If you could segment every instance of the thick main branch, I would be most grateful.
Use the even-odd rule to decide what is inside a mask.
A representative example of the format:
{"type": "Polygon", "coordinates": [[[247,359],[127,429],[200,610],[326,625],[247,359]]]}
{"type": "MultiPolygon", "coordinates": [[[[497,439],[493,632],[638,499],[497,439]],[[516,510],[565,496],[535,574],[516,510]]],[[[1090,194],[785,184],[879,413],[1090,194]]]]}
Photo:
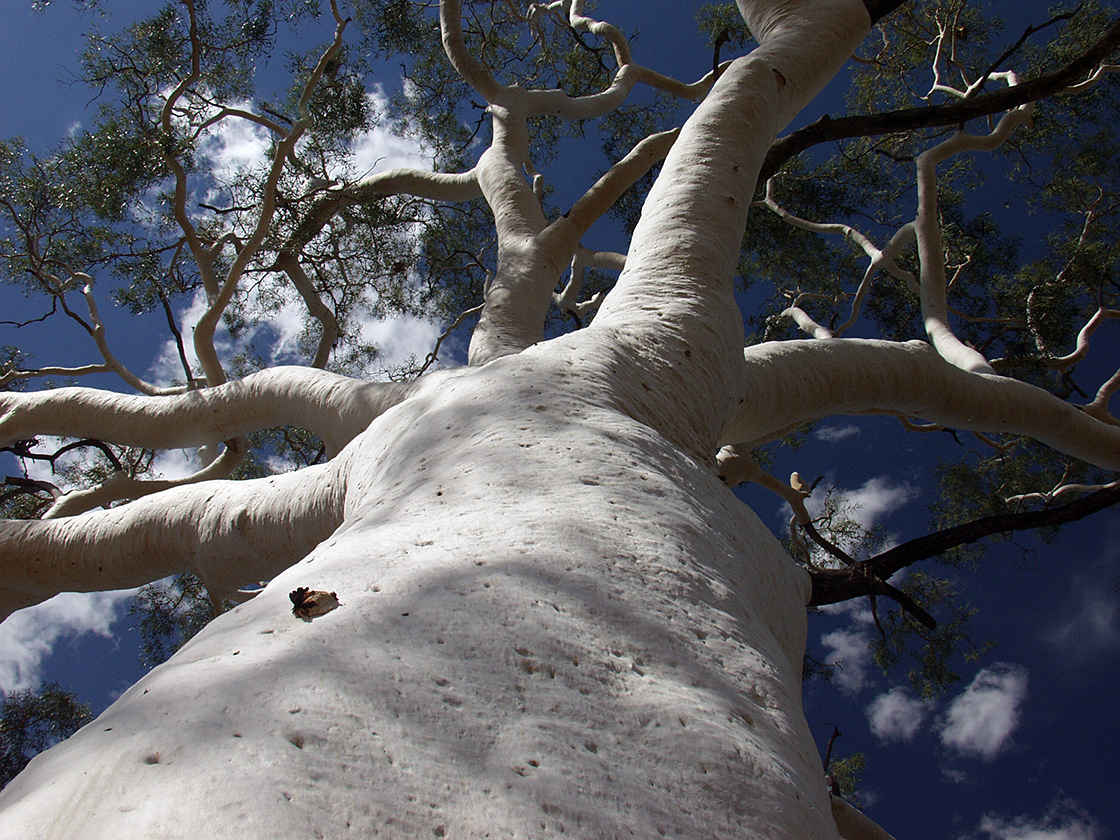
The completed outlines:
{"type": "Polygon", "coordinates": [[[40,521],[0,520],[0,618],[64,591],[100,591],[135,587],[187,570],[202,577],[213,600],[233,597],[239,586],[274,576],[309,552],[341,523],[345,485],[333,462],[280,476],[246,481],[217,481],[171,490],[112,509],[68,518],[40,521]]]}
{"type": "Polygon", "coordinates": [[[0,445],[44,435],[99,439],[121,445],[160,449],[202,446],[268,428],[288,425],[306,429],[319,437],[333,456],[381,413],[407,397],[412,387],[404,383],[363,382],[328,372],[300,367],[277,367],[223,385],[168,397],[135,396],[84,388],[70,387],[30,393],[0,392],[0,445]]]}
{"type": "Polygon", "coordinates": [[[1005,377],[963,371],[942,360],[930,346],[917,340],[904,343],[854,339],[772,342],[746,348],[747,380],[742,407],[722,435],[722,442],[749,448],[776,438],[804,423],[833,415],[879,413],[919,417],[954,428],[1027,435],[1062,452],[1106,469],[1120,470],[1120,427],[1095,419],[1074,406],[1033,385],[1005,377]]]}

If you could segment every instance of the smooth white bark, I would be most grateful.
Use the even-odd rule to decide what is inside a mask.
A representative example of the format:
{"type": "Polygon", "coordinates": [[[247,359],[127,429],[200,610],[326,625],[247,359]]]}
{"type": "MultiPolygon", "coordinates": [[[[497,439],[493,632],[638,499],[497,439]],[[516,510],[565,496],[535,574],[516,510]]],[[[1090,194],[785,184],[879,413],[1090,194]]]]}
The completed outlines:
{"type": "Polygon", "coordinates": [[[409,384],[365,382],[319,370],[297,367],[275,367],[223,385],[168,397],[143,397],[85,388],[65,387],[42,392],[0,392],[0,445],[45,434],[82,438],[94,438],[115,444],[160,449],[202,446],[268,428],[290,424],[312,432],[322,439],[330,456],[337,453],[383,411],[405,398],[412,389],[409,384]]]}
{"type": "MultiPolygon", "coordinates": [[[[548,227],[529,183],[524,117],[547,99],[501,86],[463,47],[456,2],[443,3],[443,41],[456,68],[492,106],[496,142],[457,189],[481,192],[495,212],[500,244],[498,275],[488,297],[474,367],[433,377],[373,408],[362,389],[325,387],[315,399],[305,378],[291,391],[327,440],[349,443],[331,463],[283,479],[203,486],[71,521],[0,525],[0,565],[9,603],[46,596],[49,581],[78,579],[112,587],[169,565],[200,569],[220,592],[250,575],[274,577],[263,593],[220,618],[79,734],[37,758],[0,796],[0,838],[191,836],[608,837],[836,839],[837,823],[799,697],[809,578],[714,475],[716,441],[755,443],[824,412],[894,411],[1031,434],[1106,466],[1118,460],[1113,429],[1015,382],[954,369],[924,345],[841,341],[793,342],[742,351],[742,328],[730,285],[759,165],[775,134],[841,65],[870,24],[857,0],[743,2],[761,49],[730,65],[676,141],[644,212],[621,278],[590,330],[534,346],[538,310],[579,241],[570,231],[548,227]],[[295,619],[287,593],[300,586],[337,593],[341,606],[309,623],[295,619]]],[[[594,216],[612,177],[589,193],[570,226],[594,216]]]]}
{"type": "Polygon", "coordinates": [[[912,416],[959,429],[1028,435],[1061,451],[1107,469],[1120,469],[1120,427],[1100,420],[1034,386],[1006,377],[964,371],[941,358],[927,343],[916,341],[902,343],[855,339],[770,342],[746,348],[747,384],[739,412],[722,433],[721,442],[748,449],[776,438],[809,421],[840,414],[885,413],[912,416]]]}
{"type": "Polygon", "coordinates": [[[593,343],[565,340],[458,375],[387,412],[333,464],[349,466],[343,527],[251,601],[222,616],[174,658],[135,685],[99,720],[39,758],[0,796],[0,838],[249,836],[256,838],[306,836],[616,836],[834,838],[835,834],[819,759],[800,710],[799,687],[808,581],[763,526],[715,477],[652,429],[605,405],[610,381],[578,374],[599,352],[593,343]],[[309,624],[293,618],[287,593],[298,586],[336,591],[343,606],[309,624]]]}
{"type": "Polygon", "coordinates": [[[136,587],[173,574],[191,571],[203,579],[214,602],[233,597],[239,587],[272,577],[300,559],[340,523],[345,485],[337,465],[332,463],[284,475],[242,482],[216,481],[175,488],[109,510],[49,520],[0,520],[0,620],[19,608],[33,605],[64,591],[103,591],[136,587]]]}

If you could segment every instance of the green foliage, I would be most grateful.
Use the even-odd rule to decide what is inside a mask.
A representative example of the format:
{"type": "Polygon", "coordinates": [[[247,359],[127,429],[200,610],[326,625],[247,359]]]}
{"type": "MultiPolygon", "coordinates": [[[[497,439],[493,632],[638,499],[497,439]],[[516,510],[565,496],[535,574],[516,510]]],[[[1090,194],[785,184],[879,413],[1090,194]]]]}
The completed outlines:
{"type": "Polygon", "coordinates": [[[34,690],[28,689],[11,693],[0,703],[0,787],[6,786],[27,764],[36,754],[67,738],[94,718],[88,704],[80,703],[72,693],[64,690],[57,683],[47,683],[34,690]]]}
{"type": "Polygon", "coordinates": [[[892,608],[878,619],[884,633],[872,643],[872,658],[886,673],[905,660],[914,662],[907,675],[913,690],[923,699],[931,699],[960,679],[954,663],[960,660],[975,661],[991,647],[991,643],[975,643],[967,633],[967,623],[976,611],[957,600],[960,594],[950,580],[912,570],[898,588],[912,598],[917,604],[938,617],[938,626],[931,631],[900,608],[892,608]]]}
{"type": "Polygon", "coordinates": [[[200,579],[189,573],[178,576],[169,582],[159,582],[141,587],[129,609],[129,616],[137,618],[141,637],[140,648],[141,661],[151,668],[165,661],[215,617],[214,608],[200,579]]]}
{"type": "Polygon", "coordinates": [[[728,43],[739,49],[748,48],[753,42],[753,38],[747,28],[735,3],[713,3],[702,6],[695,14],[698,30],[708,37],[710,45],[714,46],[724,33],[728,43]]]}
{"type": "Polygon", "coordinates": [[[866,767],[866,759],[864,753],[860,752],[837,760],[831,760],[827,768],[827,773],[831,780],[834,792],[857,808],[862,807],[858,792],[858,784],[861,776],[866,767]]]}

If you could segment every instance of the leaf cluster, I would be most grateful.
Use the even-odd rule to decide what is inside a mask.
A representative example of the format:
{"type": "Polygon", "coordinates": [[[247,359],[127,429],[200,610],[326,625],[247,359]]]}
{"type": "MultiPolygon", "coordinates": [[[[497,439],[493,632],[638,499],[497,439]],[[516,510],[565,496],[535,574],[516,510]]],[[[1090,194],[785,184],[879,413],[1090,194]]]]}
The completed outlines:
{"type": "Polygon", "coordinates": [[[27,764],[36,754],[67,738],[93,719],[89,705],[78,701],[74,694],[63,689],[56,683],[47,683],[35,689],[26,689],[8,694],[0,704],[0,787],[6,786],[27,764]]]}

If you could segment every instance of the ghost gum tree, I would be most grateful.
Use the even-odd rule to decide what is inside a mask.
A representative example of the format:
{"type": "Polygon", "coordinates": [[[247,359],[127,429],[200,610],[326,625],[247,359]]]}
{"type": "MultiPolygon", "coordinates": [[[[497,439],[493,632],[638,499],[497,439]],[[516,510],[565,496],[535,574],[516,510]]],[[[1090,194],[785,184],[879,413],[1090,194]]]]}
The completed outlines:
{"type": "MultiPolygon", "coordinates": [[[[1099,281],[1096,307],[1067,355],[1058,352],[1053,282],[1024,290],[1027,320],[998,322],[1030,346],[1009,363],[960,334],[983,316],[949,304],[969,256],[953,246],[969,237],[938,192],[938,168],[962,151],[994,149],[1031,119],[1033,102],[1096,81],[1119,39],[1116,24],[1088,28],[1058,66],[1027,81],[994,65],[968,80],[959,8],[935,9],[936,89],[949,103],[817,123],[776,144],[780,132],[857,51],[881,69],[891,64],[892,39],[868,33],[900,4],[848,0],[739,0],[739,10],[758,46],[688,84],[639,64],[622,32],[571,2],[513,8],[445,0],[438,8],[445,64],[485,107],[491,137],[474,161],[442,174],[401,168],[359,175],[336,166],[353,136],[344,119],[368,101],[351,71],[347,12],[331,4],[335,40],[311,58],[294,60],[301,82],[285,107],[250,102],[247,67],[270,45],[264,6],[231,2],[227,21],[191,1],[134,30],[145,60],[110,38],[88,74],[117,84],[128,122],[79,142],[71,155],[30,163],[7,147],[7,262],[89,332],[103,361],[86,369],[9,367],[9,387],[48,377],[113,372],[140,395],[85,388],[5,391],[0,398],[0,439],[30,458],[34,436],[69,437],[108,453],[110,474],[54,500],[41,518],[0,523],[0,605],[5,615],[60,593],[132,587],[187,570],[200,576],[215,604],[245,598],[244,586],[267,579],[266,588],[225,613],[74,737],[36,758],[0,797],[0,836],[458,836],[883,837],[883,832],[830,793],[799,702],[808,605],[864,595],[892,596],[920,623],[925,608],[885,580],[908,563],[993,532],[1061,522],[1113,502],[1110,472],[1120,468],[1120,432],[1108,406],[1116,375],[1079,407],[1049,392],[1043,369],[1067,371],[1087,352],[1093,331],[1115,315],[1112,280],[1099,281]],[[810,520],[800,479],[774,480],[749,453],[822,416],[879,412],[948,428],[1031,439],[1076,461],[1040,510],[1012,509],[867,560],[797,563],[726,485],[749,479],[775,490],[793,507],[796,530],[843,554],[810,520]],[[466,366],[391,383],[335,373],[360,306],[375,307],[363,282],[414,256],[400,237],[379,233],[388,217],[425,241],[428,278],[487,269],[485,288],[441,288],[415,305],[450,306],[481,295],[466,366]],[[945,126],[918,156],[880,147],[908,166],[919,187],[912,214],[880,248],[854,228],[797,217],[764,184],[803,144],[914,131],[945,126]],[[871,260],[856,290],[792,289],[783,316],[809,335],[747,345],[734,291],[749,208],[756,203],[802,229],[847,235],[871,260]],[[618,114],[639,86],[699,103],[682,126],[638,141],[561,214],[547,212],[531,128],[618,114]],[[168,307],[169,284],[202,289],[205,307],[182,354],[186,385],[146,383],[116,357],[96,304],[95,274],[117,270],[132,284],[123,302],[168,307]],[[222,318],[235,330],[267,308],[268,292],[306,306],[308,365],[261,368],[223,358],[216,338],[222,318]],[[177,233],[169,248],[114,240],[125,210],[49,191],[83,153],[128,174],[116,198],[159,189],[159,222],[177,233]],[[226,119],[252,124],[272,138],[265,169],[199,197],[199,149],[209,130],[226,119]],[[508,79],[521,42],[490,23],[523,24],[538,46],[578,37],[548,66],[586,56],[608,79],[601,89],[575,73],[572,92],[508,79]],[[254,434],[277,427],[315,436],[324,455],[291,472],[232,481],[254,434]],[[588,229],[660,163],[624,257],[584,247],[588,229]],[[889,341],[845,337],[826,309],[849,304],[853,322],[881,270],[882,309],[916,309],[893,324],[925,330],[889,341]],[[189,479],[149,479],[134,452],[200,446],[210,457],[189,479]],[[478,218],[440,209],[471,201],[492,213],[495,248],[472,251],[454,237],[478,218]],[[290,592],[335,592],[341,605],[307,622],[293,619],[290,592]],[[579,283],[589,268],[620,272],[608,293],[581,301],[579,283]],[[554,336],[553,303],[587,326],[554,336]]],[[[1084,203],[1082,249],[1068,255],[1067,276],[1106,248],[1095,237],[1111,209],[1105,189],[1084,203]]],[[[381,6],[385,42],[425,20],[397,2],[381,6]]],[[[448,115],[419,107],[413,119],[436,124],[448,115]]],[[[895,33],[923,39],[906,16],[895,33]]],[[[456,157],[451,143],[434,151],[443,164],[456,157]]]]}

